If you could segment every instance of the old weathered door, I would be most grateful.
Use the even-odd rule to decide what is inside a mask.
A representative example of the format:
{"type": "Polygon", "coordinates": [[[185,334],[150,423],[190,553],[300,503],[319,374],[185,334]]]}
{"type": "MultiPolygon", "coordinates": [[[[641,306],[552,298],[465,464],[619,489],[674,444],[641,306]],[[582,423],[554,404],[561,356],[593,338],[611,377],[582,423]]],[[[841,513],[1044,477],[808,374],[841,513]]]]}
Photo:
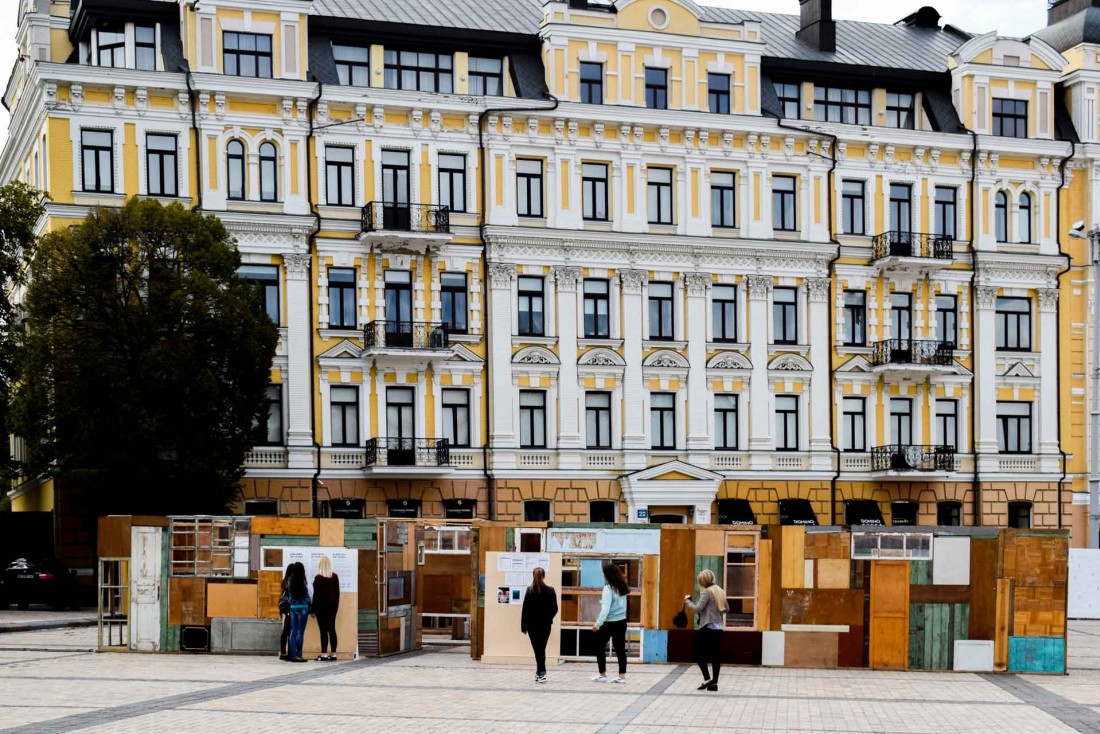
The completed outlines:
{"type": "Polygon", "coordinates": [[[872,561],[871,574],[870,637],[869,664],[870,668],[889,669],[906,669],[908,664],[909,616],[909,563],[904,561],[872,561]]]}
{"type": "Polygon", "coordinates": [[[132,532],[131,597],[130,615],[131,649],[142,651],[158,651],[160,647],[161,631],[161,586],[163,529],[153,527],[133,527],[132,532]]]}

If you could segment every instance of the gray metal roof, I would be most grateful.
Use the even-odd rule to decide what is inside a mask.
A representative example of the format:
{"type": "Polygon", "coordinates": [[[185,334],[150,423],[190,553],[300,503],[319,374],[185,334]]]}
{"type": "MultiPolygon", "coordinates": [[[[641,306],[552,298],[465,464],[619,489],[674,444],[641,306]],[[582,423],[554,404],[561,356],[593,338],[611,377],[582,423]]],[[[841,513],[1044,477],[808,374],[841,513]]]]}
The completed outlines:
{"type": "Polygon", "coordinates": [[[536,35],[543,16],[541,0],[314,0],[312,14],[336,18],[358,19],[389,23],[524,34],[536,35]]]}
{"type": "Polygon", "coordinates": [[[1082,43],[1100,44],[1100,7],[1090,7],[1059,22],[1038,31],[1033,35],[1043,40],[1059,51],[1063,52],[1082,43]]]}

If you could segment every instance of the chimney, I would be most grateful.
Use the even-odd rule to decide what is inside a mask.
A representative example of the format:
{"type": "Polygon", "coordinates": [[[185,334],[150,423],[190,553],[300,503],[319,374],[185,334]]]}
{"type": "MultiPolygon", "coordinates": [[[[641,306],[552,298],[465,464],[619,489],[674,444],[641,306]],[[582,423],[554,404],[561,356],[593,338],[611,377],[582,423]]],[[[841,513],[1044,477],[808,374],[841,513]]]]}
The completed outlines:
{"type": "Polygon", "coordinates": [[[1063,20],[1086,10],[1091,7],[1100,7],[1100,0],[1053,0],[1048,7],[1048,25],[1053,25],[1063,20]]]}
{"type": "Polygon", "coordinates": [[[832,0],[799,0],[801,5],[800,18],[800,30],[796,33],[797,38],[821,51],[836,52],[836,26],[832,13],[832,0]]]}

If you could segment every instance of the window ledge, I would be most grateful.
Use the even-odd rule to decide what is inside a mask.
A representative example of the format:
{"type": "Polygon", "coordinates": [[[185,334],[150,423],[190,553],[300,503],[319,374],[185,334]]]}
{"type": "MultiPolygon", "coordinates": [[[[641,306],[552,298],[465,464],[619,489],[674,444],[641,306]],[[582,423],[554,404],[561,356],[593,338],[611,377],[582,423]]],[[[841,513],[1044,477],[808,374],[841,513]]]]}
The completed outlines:
{"type": "Polygon", "coordinates": [[[126,195],[122,193],[98,192],[72,191],[73,204],[88,206],[106,206],[110,207],[121,206],[125,203],[126,195]]]}
{"type": "Polygon", "coordinates": [[[359,219],[361,216],[361,208],[356,206],[350,206],[327,205],[318,205],[318,210],[323,218],[343,219],[359,219]]]}
{"type": "Polygon", "coordinates": [[[740,352],[748,352],[750,345],[746,343],[736,342],[708,342],[707,345],[708,352],[712,353],[729,351],[740,352]]]}
{"type": "Polygon", "coordinates": [[[168,205],[174,203],[178,203],[182,205],[190,204],[191,200],[189,197],[156,195],[146,194],[140,194],[137,198],[144,200],[154,200],[159,202],[164,205],[168,205]]]}
{"type": "Polygon", "coordinates": [[[669,349],[674,351],[686,349],[688,345],[686,341],[658,340],[643,340],[643,350],[669,349]]]}
{"type": "Polygon", "coordinates": [[[519,335],[512,336],[512,345],[515,347],[530,345],[552,346],[557,344],[557,337],[549,336],[519,335]]]}
{"type": "Polygon", "coordinates": [[[229,200],[226,205],[227,211],[255,212],[270,213],[283,213],[286,205],[282,202],[266,202],[242,200],[229,200]]]}
{"type": "Polygon", "coordinates": [[[450,342],[472,344],[478,343],[482,340],[482,336],[479,334],[460,334],[448,333],[447,337],[450,342]]]}
{"type": "Polygon", "coordinates": [[[842,356],[855,355],[872,355],[875,348],[868,346],[843,345],[837,348],[837,353],[842,356]]]}
{"type": "Polygon", "coordinates": [[[578,339],[577,344],[579,348],[605,347],[615,349],[622,347],[623,343],[623,339],[586,337],[578,339]]]}
{"type": "Polygon", "coordinates": [[[808,357],[810,349],[809,344],[769,344],[768,349],[769,355],[784,353],[796,353],[808,357]]]}
{"type": "Polygon", "coordinates": [[[356,327],[343,328],[331,327],[324,327],[319,330],[320,337],[327,340],[338,339],[352,339],[362,341],[363,335],[363,329],[356,327]]]}
{"type": "Polygon", "coordinates": [[[649,223],[648,230],[649,234],[677,234],[677,227],[675,224],[671,224],[649,223]]]}

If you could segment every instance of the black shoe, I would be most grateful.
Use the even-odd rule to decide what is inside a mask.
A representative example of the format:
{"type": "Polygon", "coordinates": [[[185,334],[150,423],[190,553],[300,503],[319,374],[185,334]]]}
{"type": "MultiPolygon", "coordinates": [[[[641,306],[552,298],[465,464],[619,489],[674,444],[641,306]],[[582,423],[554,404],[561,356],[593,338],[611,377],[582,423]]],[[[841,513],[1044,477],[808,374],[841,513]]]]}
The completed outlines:
{"type": "Polygon", "coordinates": [[[283,661],[288,661],[289,657],[286,653],[282,653],[281,655],[280,653],[279,659],[283,661]]]}
{"type": "Polygon", "coordinates": [[[713,692],[716,692],[718,689],[717,683],[713,682],[707,685],[705,690],[713,692]]]}
{"type": "Polygon", "coordinates": [[[700,691],[705,690],[711,685],[711,682],[708,680],[702,683],[702,684],[696,689],[700,691]]]}

